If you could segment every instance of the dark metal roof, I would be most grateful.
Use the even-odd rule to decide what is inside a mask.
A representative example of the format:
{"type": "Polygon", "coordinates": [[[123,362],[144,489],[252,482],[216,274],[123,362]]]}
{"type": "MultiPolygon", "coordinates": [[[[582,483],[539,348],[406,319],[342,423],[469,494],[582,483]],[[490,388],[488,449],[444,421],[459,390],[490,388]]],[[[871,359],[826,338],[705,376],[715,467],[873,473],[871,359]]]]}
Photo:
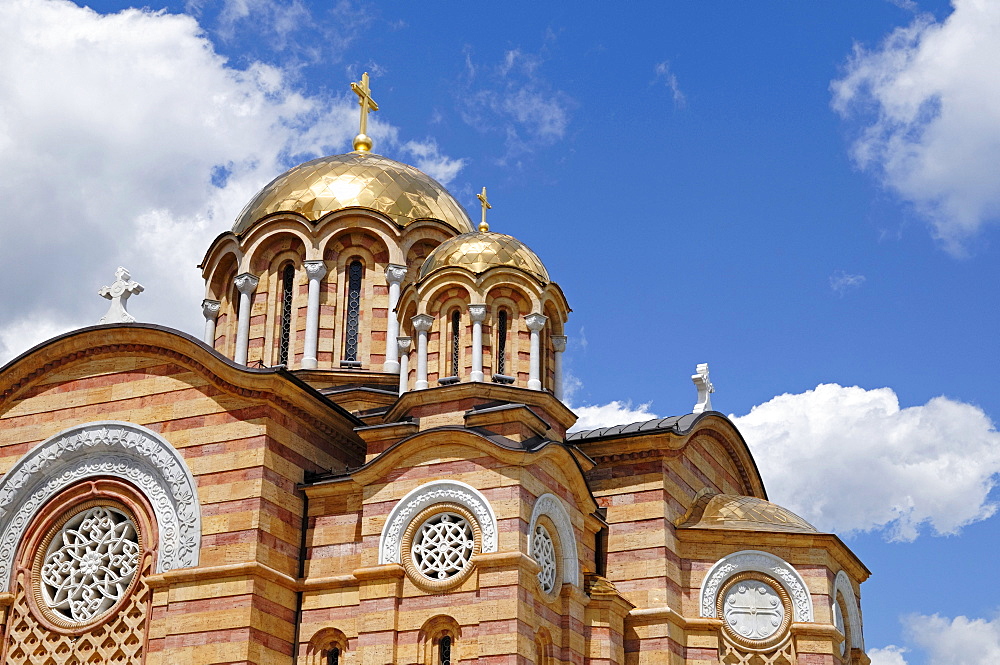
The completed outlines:
{"type": "Polygon", "coordinates": [[[702,414],[688,414],[681,416],[674,416],[622,425],[572,432],[567,435],[567,442],[577,442],[605,438],[644,434],[660,431],[669,430],[679,434],[689,431],[696,421],[707,414],[724,415],[716,412],[706,412],[702,414]]]}

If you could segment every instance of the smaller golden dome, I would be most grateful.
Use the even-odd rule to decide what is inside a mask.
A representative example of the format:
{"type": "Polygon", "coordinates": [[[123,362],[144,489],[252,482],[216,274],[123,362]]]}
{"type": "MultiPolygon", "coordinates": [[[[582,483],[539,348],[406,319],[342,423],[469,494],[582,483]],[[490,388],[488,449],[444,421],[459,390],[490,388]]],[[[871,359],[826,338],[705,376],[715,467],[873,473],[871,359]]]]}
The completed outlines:
{"type": "Polygon", "coordinates": [[[722,529],[816,533],[815,527],[789,510],[766,500],[753,497],[728,494],[719,494],[704,490],[696,496],[693,504],[686,514],[677,522],[678,528],[703,529],[722,529]]]}
{"type": "Polygon", "coordinates": [[[419,280],[440,268],[449,267],[459,267],[478,275],[493,267],[505,266],[519,269],[528,273],[544,283],[550,280],[546,269],[536,254],[520,241],[508,235],[491,232],[474,232],[463,234],[442,243],[427,257],[420,269],[419,280]]]}

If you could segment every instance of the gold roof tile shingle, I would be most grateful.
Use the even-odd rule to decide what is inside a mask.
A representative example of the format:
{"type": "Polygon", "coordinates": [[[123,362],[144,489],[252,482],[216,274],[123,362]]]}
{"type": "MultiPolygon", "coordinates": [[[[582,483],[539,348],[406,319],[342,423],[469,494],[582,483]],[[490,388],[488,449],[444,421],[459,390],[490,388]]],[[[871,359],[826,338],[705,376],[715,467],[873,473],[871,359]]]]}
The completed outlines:
{"type": "Polygon", "coordinates": [[[817,533],[816,528],[790,510],[766,500],[747,496],[703,492],[698,495],[689,511],[677,523],[678,528],[705,529],[726,529],[817,533]]]}
{"type": "Polygon", "coordinates": [[[316,221],[330,212],[353,207],[368,208],[384,214],[403,227],[417,219],[438,219],[461,233],[471,232],[473,227],[466,212],[442,185],[416,168],[373,153],[353,152],[318,159],[299,165],[278,177],[262,189],[240,214],[231,231],[240,235],[259,220],[274,213],[285,212],[298,213],[310,221],[316,221]]]}
{"type": "Polygon", "coordinates": [[[549,274],[536,254],[520,241],[508,235],[491,232],[470,232],[446,241],[437,247],[426,259],[420,269],[419,278],[421,279],[438,269],[448,266],[461,267],[475,274],[480,274],[493,267],[504,266],[517,268],[530,274],[543,282],[549,282],[549,274]]]}

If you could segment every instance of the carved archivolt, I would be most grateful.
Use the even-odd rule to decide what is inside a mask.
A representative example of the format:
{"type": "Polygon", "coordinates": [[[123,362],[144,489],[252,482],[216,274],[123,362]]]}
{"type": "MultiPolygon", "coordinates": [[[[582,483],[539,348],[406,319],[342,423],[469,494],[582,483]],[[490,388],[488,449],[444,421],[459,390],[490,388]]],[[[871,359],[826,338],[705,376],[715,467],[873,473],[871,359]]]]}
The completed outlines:
{"type": "Polygon", "coordinates": [[[168,442],[152,431],[135,424],[115,421],[101,421],[65,430],[40,444],[23,456],[0,481],[0,591],[10,591],[15,553],[27,526],[41,507],[58,492],[84,479],[103,476],[121,479],[130,483],[147,498],[155,514],[159,536],[156,572],[198,565],[201,534],[200,508],[195,482],[182,457],[168,442]]]}
{"type": "Polygon", "coordinates": [[[389,514],[381,533],[379,547],[379,563],[401,563],[401,545],[404,534],[415,517],[430,505],[440,503],[453,503],[465,507],[477,521],[481,536],[481,551],[485,553],[497,551],[497,521],[491,506],[485,497],[476,489],[458,481],[441,480],[427,483],[411,491],[397,503],[389,514]]]}
{"type": "Polygon", "coordinates": [[[780,558],[767,552],[752,550],[743,550],[729,555],[718,561],[707,573],[702,584],[700,596],[700,605],[701,617],[717,617],[717,600],[720,589],[728,579],[742,572],[753,571],[763,573],[778,582],[787,593],[791,601],[795,622],[813,622],[813,608],[808,589],[798,572],[789,564],[780,558]]]}
{"type": "Polygon", "coordinates": [[[847,619],[851,641],[850,647],[864,650],[864,643],[863,639],[859,604],[852,585],[845,571],[841,570],[836,576],[834,588],[833,601],[836,605],[837,594],[842,595],[847,612],[847,619]]]}
{"type": "Polygon", "coordinates": [[[562,582],[579,586],[579,563],[577,553],[577,543],[569,514],[562,502],[554,495],[549,492],[540,496],[535,502],[529,524],[529,533],[528,552],[534,552],[534,541],[538,519],[543,515],[547,516],[556,528],[560,550],[559,554],[561,558],[562,582]]]}

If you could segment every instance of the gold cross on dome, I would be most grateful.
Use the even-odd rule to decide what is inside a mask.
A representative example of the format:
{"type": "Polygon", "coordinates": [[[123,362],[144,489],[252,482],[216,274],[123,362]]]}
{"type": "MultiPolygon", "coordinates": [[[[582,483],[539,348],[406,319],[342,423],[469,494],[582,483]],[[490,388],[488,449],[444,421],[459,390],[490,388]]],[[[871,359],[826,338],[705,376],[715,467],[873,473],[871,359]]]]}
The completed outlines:
{"type": "Polygon", "coordinates": [[[359,98],[359,106],[361,107],[360,120],[360,134],[366,134],[367,130],[367,118],[369,111],[378,111],[379,107],[371,95],[371,91],[369,83],[369,74],[364,72],[359,83],[351,82],[351,88],[359,98]]]}
{"type": "Polygon", "coordinates": [[[487,198],[487,191],[485,186],[484,186],[481,193],[477,194],[477,197],[481,203],[482,211],[482,220],[479,226],[480,232],[487,232],[489,228],[486,218],[487,216],[487,210],[492,208],[492,207],[487,198]]]}

